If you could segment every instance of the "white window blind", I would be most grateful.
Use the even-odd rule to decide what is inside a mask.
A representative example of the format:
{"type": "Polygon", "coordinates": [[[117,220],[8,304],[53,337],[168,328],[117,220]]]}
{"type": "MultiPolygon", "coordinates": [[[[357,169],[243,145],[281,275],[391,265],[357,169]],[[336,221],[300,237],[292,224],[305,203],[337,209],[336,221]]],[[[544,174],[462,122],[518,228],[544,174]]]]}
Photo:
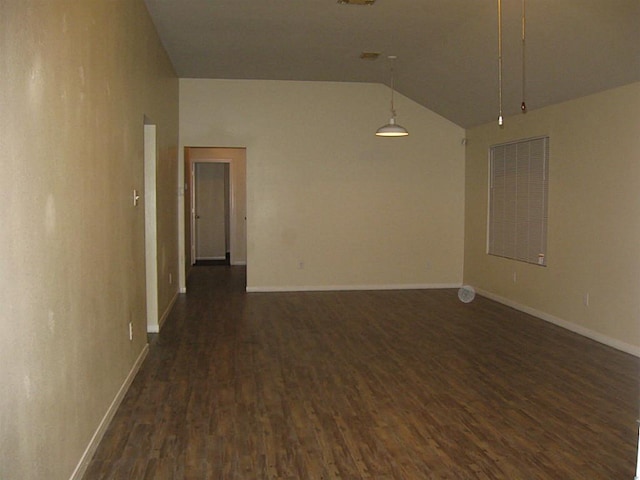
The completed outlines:
{"type": "Polygon", "coordinates": [[[490,148],[490,194],[488,236],[488,253],[494,255],[540,265],[546,265],[548,166],[549,138],[543,137],[494,146],[490,148]]]}

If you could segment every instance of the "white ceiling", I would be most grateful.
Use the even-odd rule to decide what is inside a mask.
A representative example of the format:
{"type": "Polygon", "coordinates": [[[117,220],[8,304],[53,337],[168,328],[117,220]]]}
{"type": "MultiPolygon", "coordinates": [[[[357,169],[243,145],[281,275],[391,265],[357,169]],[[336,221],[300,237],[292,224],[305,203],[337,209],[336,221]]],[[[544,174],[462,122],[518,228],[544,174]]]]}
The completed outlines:
{"type": "MultiPolygon", "coordinates": [[[[395,87],[399,92],[461,126],[469,127],[498,119],[498,63],[497,0],[379,0],[372,6],[341,5],[335,0],[145,0],[159,34],[180,78],[266,79],[389,83],[389,55],[397,55],[395,87]],[[359,56],[362,51],[376,51],[383,55],[376,61],[361,60],[359,56]]],[[[640,0],[526,0],[526,104],[531,110],[640,80],[640,0]]],[[[519,113],[522,94],[522,52],[521,29],[522,0],[502,0],[503,16],[504,114],[509,115],[519,113]]]]}

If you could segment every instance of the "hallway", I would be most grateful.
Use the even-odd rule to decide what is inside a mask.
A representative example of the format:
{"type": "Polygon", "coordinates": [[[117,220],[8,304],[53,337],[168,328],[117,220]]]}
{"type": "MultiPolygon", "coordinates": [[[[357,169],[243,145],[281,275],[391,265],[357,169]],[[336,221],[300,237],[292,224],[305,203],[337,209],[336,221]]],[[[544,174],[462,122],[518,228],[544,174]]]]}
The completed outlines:
{"type": "Polygon", "coordinates": [[[160,334],[152,337],[148,356],[105,435],[84,479],[397,479],[622,480],[634,478],[637,432],[639,359],[478,296],[472,304],[459,303],[455,290],[350,292],[244,293],[245,271],[243,267],[194,267],[189,279],[188,294],[180,297],[160,334]]]}

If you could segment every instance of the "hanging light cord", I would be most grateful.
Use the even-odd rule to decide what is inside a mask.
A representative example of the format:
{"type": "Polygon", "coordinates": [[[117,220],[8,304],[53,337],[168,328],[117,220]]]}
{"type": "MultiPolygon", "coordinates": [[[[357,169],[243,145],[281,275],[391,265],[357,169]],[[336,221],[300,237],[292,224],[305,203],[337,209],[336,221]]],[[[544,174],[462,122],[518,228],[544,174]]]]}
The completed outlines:
{"type": "Polygon", "coordinates": [[[391,61],[391,108],[392,118],[396,118],[396,112],[394,106],[394,80],[395,62],[397,57],[393,56],[388,56],[391,61]]]}
{"type": "Polygon", "coordinates": [[[503,119],[502,96],[502,79],[503,75],[502,56],[502,7],[501,0],[497,0],[498,10],[498,68],[499,90],[499,110],[498,125],[501,126],[503,125],[503,119]]]}
{"type": "Polygon", "coordinates": [[[525,4],[526,0],[522,0],[522,98],[521,109],[522,113],[526,113],[527,107],[525,102],[526,82],[526,57],[525,53],[526,33],[526,6],[525,4]]]}

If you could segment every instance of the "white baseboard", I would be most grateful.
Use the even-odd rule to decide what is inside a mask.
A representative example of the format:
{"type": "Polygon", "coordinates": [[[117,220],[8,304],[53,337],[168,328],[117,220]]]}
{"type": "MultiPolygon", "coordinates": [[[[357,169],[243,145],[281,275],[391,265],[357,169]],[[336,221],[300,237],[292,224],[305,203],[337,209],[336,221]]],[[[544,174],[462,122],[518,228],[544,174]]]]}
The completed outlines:
{"type": "MultiPolygon", "coordinates": [[[[159,319],[158,325],[147,325],[147,333],[159,333],[163,325],[171,311],[177,299],[179,293],[177,290],[168,305],[159,319]]],[[[185,291],[186,294],[186,288],[185,291]]]]}
{"type": "Polygon", "coordinates": [[[98,426],[75,469],[69,480],[81,480],[107,429],[116,412],[148,353],[149,349],[148,343],[146,344],[139,355],[122,385],[110,405],[98,426]]]}
{"type": "Polygon", "coordinates": [[[174,295],[159,320],[159,328],[161,329],[164,323],[168,317],[178,297],[179,293],[180,292],[176,291],[175,290],[174,295]]]}
{"type": "Polygon", "coordinates": [[[246,266],[247,264],[246,260],[241,260],[239,261],[235,261],[230,264],[233,266],[246,266]]]}
{"type": "Polygon", "coordinates": [[[316,291],[350,291],[395,290],[413,290],[436,289],[440,289],[459,288],[462,284],[457,283],[453,284],[401,284],[379,285],[338,285],[316,286],[246,286],[246,292],[293,292],[316,291]]]}
{"type": "Polygon", "coordinates": [[[477,289],[478,294],[490,299],[541,319],[596,341],[603,344],[640,358],[640,347],[632,345],[610,337],[577,324],[562,319],[530,307],[481,289],[477,289]]]}

